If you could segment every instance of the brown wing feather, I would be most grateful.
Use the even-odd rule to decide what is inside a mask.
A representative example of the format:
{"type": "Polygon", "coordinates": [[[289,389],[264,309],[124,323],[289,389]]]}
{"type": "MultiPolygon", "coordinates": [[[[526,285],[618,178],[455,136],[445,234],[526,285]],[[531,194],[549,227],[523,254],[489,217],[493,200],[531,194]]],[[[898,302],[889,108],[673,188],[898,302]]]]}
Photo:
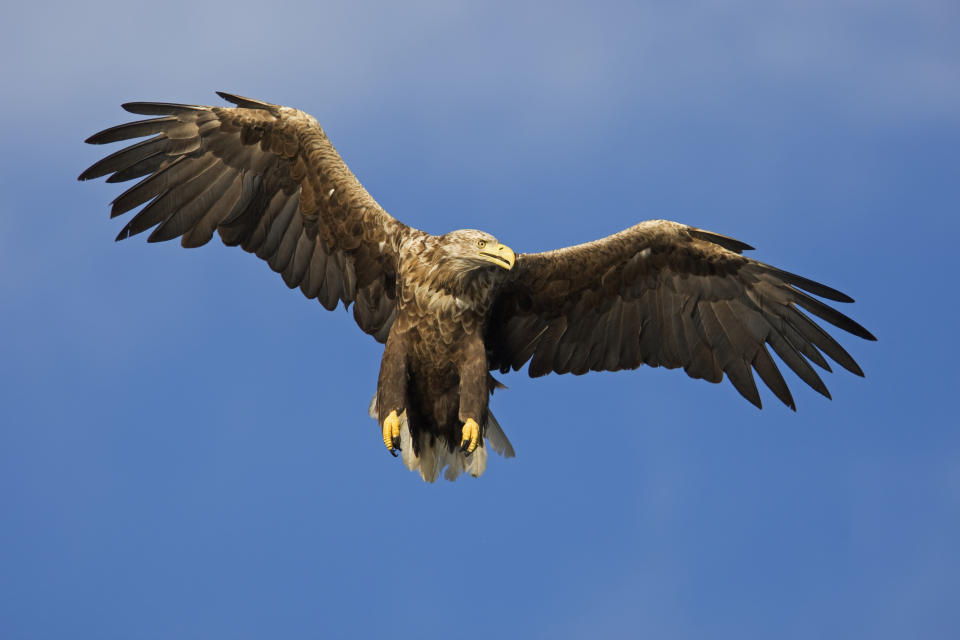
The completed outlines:
{"type": "Polygon", "coordinates": [[[601,240],[545,253],[521,254],[495,302],[486,336],[491,369],[518,370],[529,360],[529,374],[534,377],[551,372],[582,374],[589,370],[632,369],[644,364],[671,368],[682,367],[692,377],[719,383],[725,374],[738,391],[758,408],[761,403],[753,374],[753,369],[781,401],[795,409],[792,395],[765,345],[769,345],[796,374],[818,392],[830,395],[807,359],[829,370],[821,351],[854,374],[863,375],[858,365],[833,338],[797,307],[863,339],[876,339],[858,323],[802,291],[840,302],[853,302],[848,296],[829,287],[742,256],[739,252],[752,247],[732,238],[667,221],[648,221],[601,240]]]}
{"type": "Polygon", "coordinates": [[[146,203],[119,233],[118,240],[153,228],[149,242],[179,238],[185,248],[205,245],[217,231],[226,245],[238,245],[268,262],[290,288],[300,287],[306,297],[318,299],[327,309],[354,302],[354,316],[360,327],[383,343],[393,321],[398,249],[406,234],[418,232],[392,218],[374,200],[347,167],[315,119],[301,111],[222,93],[222,97],[239,106],[231,108],[155,103],[131,103],[123,105],[128,112],[157,117],[112,127],[88,138],[88,143],[99,144],[154,136],[108,156],[80,174],[81,181],[108,175],[107,182],[144,178],[113,201],[112,216],[120,215],[146,203]]]}

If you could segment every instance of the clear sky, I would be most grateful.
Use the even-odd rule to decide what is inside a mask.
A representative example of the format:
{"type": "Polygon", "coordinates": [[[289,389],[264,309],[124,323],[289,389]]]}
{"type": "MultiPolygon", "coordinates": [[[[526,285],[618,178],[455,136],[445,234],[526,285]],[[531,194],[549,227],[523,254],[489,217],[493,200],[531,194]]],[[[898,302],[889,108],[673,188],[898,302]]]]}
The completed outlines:
{"type": "Polygon", "coordinates": [[[1,638],[484,638],[956,638],[960,627],[960,434],[952,400],[958,385],[956,245],[960,192],[960,6],[953,0],[653,3],[439,2],[17,3],[5,9],[0,31],[0,306],[0,634],[1,638]],[[124,223],[107,217],[119,186],[75,181],[81,170],[110,150],[81,144],[93,132],[132,118],[118,104],[136,99],[218,104],[217,88],[301,108],[316,116],[364,185],[395,217],[431,232],[482,227],[519,251],[545,250],[607,235],[646,218],[668,218],[727,234],[758,247],[756,258],[835,286],[858,300],[845,310],[879,337],[877,344],[838,335],[867,373],[863,380],[842,371],[824,376],[835,400],[825,400],[788,373],[800,409],[795,415],[765,391],[763,412],[743,401],[729,384],[711,385],[664,369],[540,378],[511,373],[491,406],[517,449],[516,459],[492,458],[485,477],[427,485],[388,455],[366,410],[375,386],[381,348],[347,316],[306,300],[252,255],[214,243],[197,250],[113,239],[124,223]]]}

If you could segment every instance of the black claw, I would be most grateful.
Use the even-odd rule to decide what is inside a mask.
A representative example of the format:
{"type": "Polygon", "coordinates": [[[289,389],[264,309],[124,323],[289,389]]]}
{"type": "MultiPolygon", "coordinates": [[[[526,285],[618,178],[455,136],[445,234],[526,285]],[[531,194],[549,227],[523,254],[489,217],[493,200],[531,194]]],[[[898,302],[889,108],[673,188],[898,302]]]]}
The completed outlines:
{"type": "Polygon", "coordinates": [[[390,453],[392,457],[396,458],[398,454],[397,453],[395,449],[390,449],[389,452],[390,453]]]}
{"type": "Polygon", "coordinates": [[[400,438],[401,437],[397,436],[392,438],[392,443],[395,450],[399,450],[400,448],[400,438]]]}

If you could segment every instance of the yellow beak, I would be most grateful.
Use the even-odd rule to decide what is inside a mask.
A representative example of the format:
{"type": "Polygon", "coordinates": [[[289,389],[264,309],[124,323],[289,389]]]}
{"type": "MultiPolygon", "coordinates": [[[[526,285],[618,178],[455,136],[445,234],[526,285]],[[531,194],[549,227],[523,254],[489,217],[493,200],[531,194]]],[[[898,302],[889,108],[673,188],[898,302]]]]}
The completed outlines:
{"type": "Polygon", "coordinates": [[[494,251],[487,250],[481,251],[479,255],[485,260],[508,270],[512,269],[515,263],[515,255],[512,249],[503,244],[499,244],[494,251]]]}

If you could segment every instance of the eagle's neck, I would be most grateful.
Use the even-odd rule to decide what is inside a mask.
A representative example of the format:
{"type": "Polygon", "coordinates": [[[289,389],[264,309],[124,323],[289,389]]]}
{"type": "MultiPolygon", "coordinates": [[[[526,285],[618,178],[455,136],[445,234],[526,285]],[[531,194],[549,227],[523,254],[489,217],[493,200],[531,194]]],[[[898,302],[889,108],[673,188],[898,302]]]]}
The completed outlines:
{"type": "Polygon", "coordinates": [[[409,252],[405,261],[400,264],[398,301],[400,316],[411,314],[418,317],[419,323],[428,318],[441,324],[458,321],[473,326],[481,325],[488,315],[499,280],[497,267],[476,267],[445,257],[437,251],[430,251],[431,247],[424,246],[418,251],[409,252]]]}

